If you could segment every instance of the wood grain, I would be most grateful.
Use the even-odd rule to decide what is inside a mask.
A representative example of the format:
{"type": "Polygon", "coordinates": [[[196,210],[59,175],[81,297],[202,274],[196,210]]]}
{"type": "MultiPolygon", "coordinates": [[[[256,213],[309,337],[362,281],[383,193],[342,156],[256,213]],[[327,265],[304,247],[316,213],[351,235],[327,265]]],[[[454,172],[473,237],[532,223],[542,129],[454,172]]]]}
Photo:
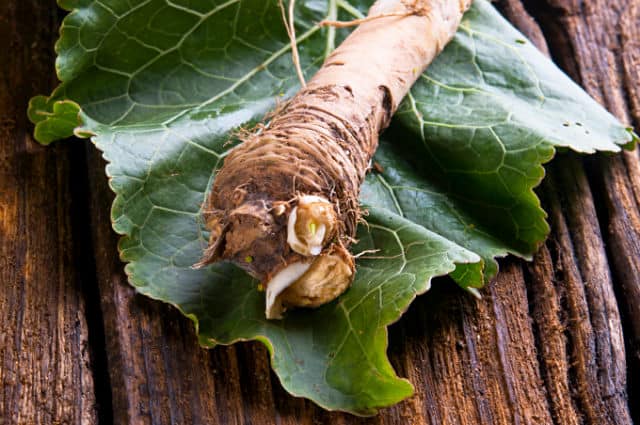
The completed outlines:
{"type": "Polygon", "coordinates": [[[79,172],[72,170],[70,146],[62,144],[51,149],[40,147],[30,139],[31,128],[25,114],[28,100],[35,92],[48,92],[54,84],[52,41],[56,35],[57,15],[54,1],[24,1],[0,2],[0,61],[2,72],[0,76],[0,324],[0,424],[96,423],[96,410],[85,304],[74,241],[72,187],[69,180],[79,172]]]}
{"type": "MultiPolygon", "coordinates": [[[[609,2],[605,0],[584,2],[561,0],[545,0],[546,6],[534,8],[549,40],[554,40],[551,45],[555,60],[596,99],[621,120],[638,129],[640,119],[640,2],[631,0],[609,2]]],[[[591,185],[594,189],[595,205],[598,211],[615,291],[623,319],[630,392],[630,400],[640,398],[640,261],[640,156],[637,150],[612,157],[603,156],[587,161],[591,185]]],[[[631,403],[636,421],[640,421],[640,406],[636,403],[631,403]]],[[[614,382],[609,382],[609,390],[615,392],[613,388],[614,382]]]]}
{"type": "MultiPolygon", "coordinates": [[[[83,423],[150,424],[582,424],[629,424],[640,421],[638,406],[628,401],[640,397],[640,161],[637,151],[585,160],[569,153],[558,156],[547,169],[548,177],[538,190],[548,214],[553,233],[531,263],[509,258],[501,261],[501,274],[485,289],[481,301],[471,298],[446,279],[437,279],[432,290],[415,302],[401,321],[391,327],[389,354],[396,370],[416,386],[416,396],[369,419],[340,413],[323,411],[308,401],[288,396],[270,370],[266,349],[256,342],[205,350],[198,347],[192,324],[173,308],[137,295],[126,282],[108,215],[112,198],[104,174],[104,163],[91,145],[81,152],[63,143],[50,150],[37,147],[27,140],[30,129],[24,119],[24,103],[30,94],[47,91],[46,83],[35,84],[28,75],[48,75],[55,24],[51,5],[11,0],[0,8],[0,40],[16,40],[19,52],[38,42],[42,57],[15,57],[1,51],[0,63],[9,63],[14,72],[0,82],[0,106],[13,121],[0,124],[0,223],[0,277],[9,284],[0,289],[0,315],[10,327],[0,338],[1,417],[17,423],[83,423]],[[34,25],[40,32],[18,34],[17,25],[34,25]],[[23,87],[21,94],[9,96],[6,87],[23,87]],[[88,180],[85,188],[75,189],[78,175],[88,180]],[[72,205],[87,212],[71,214],[72,205]]],[[[640,122],[640,0],[540,1],[501,0],[496,3],[505,16],[621,120],[637,126],[640,122]]]]}

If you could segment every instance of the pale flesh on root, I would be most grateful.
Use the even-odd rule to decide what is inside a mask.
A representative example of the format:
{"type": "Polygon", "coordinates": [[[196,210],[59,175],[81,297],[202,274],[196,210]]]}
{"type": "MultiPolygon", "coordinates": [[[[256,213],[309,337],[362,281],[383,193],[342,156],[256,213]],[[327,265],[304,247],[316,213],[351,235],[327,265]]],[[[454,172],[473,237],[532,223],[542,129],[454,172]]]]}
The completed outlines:
{"type": "Polygon", "coordinates": [[[280,271],[270,280],[266,286],[266,300],[265,315],[267,319],[280,319],[284,310],[281,297],[282,292],[290,286],[304,274],[310,268],[311,263],[296,262],[288,265],[280,271]]]}
{"type": "Polygon", "coordinates": [[[327,241],[333,237],[337,226],[337,218],[332,204],[324,198],[318,196],[304,195],[299,198],[297,204],[289,214],[287,230],[287,241],[290,247],[296,252],[305,256],[314,256],[319,255],[327,241]]]}
{"type": "Polygon", "coordinates": [[[347,289],[352,281],[355,269],[352,255],[345,249],[339,246],[334,246],[332,250],[315,258],[309,269],[281,294],[282,301],[285,306],[317,307],[335,299],[347,289]]]}
{"type": "MultiPolygon", "coordinates": [[[[261,131],[244,137],[244,141],[226,156],[204,206],[204,221],[213,232],[200,265],[222,260],[235,262],[268,287],[278,273],[292,264],[314,262],[326,255],[348,247],[352,243],[361,214],[358,202],[360,187],[378,143],[378,135],[389,123],[400,102],[422,72],[453,36],[471,0],[378,0],[369,11],[369,16],[391,15],[365,21],[328,57],[322,67],[303,89],[279,110],[261,131]],[[289,201],[305,198],[299,194],[323,197],[331,206],[321,203],[327,222],[335,222],[335,227],[320,228],[321,221],[310,217],[300,205],[289,201]],[[290,238],[290,226],[297,238],[290,238]],[[294,209],[293,225],[289,220],[294,209]]],[[[322,283],[331,281],[317,272],[302,281],[305,285],[290,284],[289,288],[305,287],[309,294],[317,292],[322,283]]],[[[286,300],[289,305],[314,305],[331,300],[329,296],[297,296],[286,300]]],[[[330,274],[339,267],[318,268],[330,274]]],[[[324,291],[335,297],[340,293],[331,289],[324,291]]],[[[345,250],[349,263],[354,264],[351,255],[345,250]]],[[[317,216],[314,206],[310,215],[317,216]]],[[[343,291],[349,285],[339,284],[343,291]]]]}
{"type": "Polygon", "coordinates": [[[348,251],[341,247],[334,247],[332,251],[324,253],[314,258],[311,262],[305,263],[300,262],[291,264],[276,274],[266,285],[266,303],[265,314],[268,319],[282,319],[282,314],[288,306],[301,307],[317,307],[335,299],[347,289],[351,282],[355,270],[352,257],[348,251]]]}

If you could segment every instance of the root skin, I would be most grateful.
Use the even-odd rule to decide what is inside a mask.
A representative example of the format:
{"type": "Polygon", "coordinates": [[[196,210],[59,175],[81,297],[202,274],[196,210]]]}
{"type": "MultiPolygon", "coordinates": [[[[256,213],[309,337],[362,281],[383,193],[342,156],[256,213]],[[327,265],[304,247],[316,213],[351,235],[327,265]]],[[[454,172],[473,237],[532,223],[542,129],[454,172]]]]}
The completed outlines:
{"type": "Polygon", "coordinates": [[[315,306],[333,299],[348,287],[354,273],[353,259],[346,249],[354,239],[358,222],[361,216],[358,200],[361,185],[378,144],[378,134],[387,127],[400,102],[419,76],[455,33],[464,12],[472,0],[378,0],[369,11],[369,16],[378,18],[365,21],[330,55],[317,73],[300,92],[283,107],[260,132],[245,136],[242,144],[232,150],[218,173],[204,207],[205,222],[211,231],[210,245],[199,265],[225,260],[238,264],[268,287],[272,277],[292,263],[309,262],[315,253],[296,252],[287,241],[288,219],[299,200],[306,195],[322,197],[330,203],[334,224],[320,255],[339,252],[343,262],[323,260],[326,267],[312,267],[314,280],[336,288],[321,289],[307,279],[304,285],[295,285],[281,295],[296,293],[287,299],[286,304],[315,306]],[[335,280],[325,279],[317,273],[321,269],[330,275],[329,270],[340,270],[339,275],[349,277],[335,280]]]}

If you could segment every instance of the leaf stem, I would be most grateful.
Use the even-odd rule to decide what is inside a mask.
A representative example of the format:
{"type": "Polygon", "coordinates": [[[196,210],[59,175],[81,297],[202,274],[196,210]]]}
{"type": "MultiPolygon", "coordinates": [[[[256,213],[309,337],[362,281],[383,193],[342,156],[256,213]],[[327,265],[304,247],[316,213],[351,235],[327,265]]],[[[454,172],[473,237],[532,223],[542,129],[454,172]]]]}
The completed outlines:
{"type": "MultiPolygon", "coordinates": [[[[325,51],[325,57],[326,59],[329,55],[335,48],[336,28],[331,26],[329,26],[327,34],[327,39],[325,51]]],[[[324,20],[333,21],[337,19],[337,14],[338,4],[336,0],[330,0],[329,3],[327,18],[324,20]]]]}
{"type": "Polygon", "coordinates": [[[361,19],[365,17],[366,16],[357,9],[350,4],[343,0],[337,0],[337,5],[357,19],[361,19]]]}

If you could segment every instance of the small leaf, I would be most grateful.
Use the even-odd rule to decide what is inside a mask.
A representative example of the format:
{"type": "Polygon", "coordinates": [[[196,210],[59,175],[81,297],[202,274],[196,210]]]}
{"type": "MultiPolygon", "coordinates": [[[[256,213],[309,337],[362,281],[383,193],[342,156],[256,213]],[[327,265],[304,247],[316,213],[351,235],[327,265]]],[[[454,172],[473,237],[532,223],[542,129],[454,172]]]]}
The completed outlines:
{"type": "Polygon", "coordinates": [[[37,141],[45,145],[57,140],[74,135],[74,130],[81,125],[81,121],[79,117],[80,107],[77,103],[69,100],[57,101],[50,101],[46,96],[36,96],[30,100],[28,111],[28,117],[35,124],[34,136],[37,141]]]}

